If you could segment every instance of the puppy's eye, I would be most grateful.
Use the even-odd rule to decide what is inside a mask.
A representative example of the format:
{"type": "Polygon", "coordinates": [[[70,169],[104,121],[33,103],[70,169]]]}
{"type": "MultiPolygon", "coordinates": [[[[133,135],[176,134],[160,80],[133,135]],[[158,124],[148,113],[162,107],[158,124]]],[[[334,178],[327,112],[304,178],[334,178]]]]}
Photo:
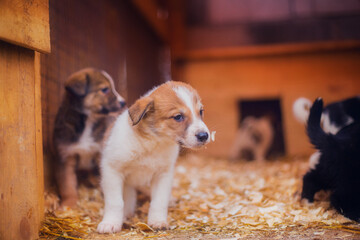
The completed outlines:
{"type": "Polygon", "coordinates": [[[109,92],[109,88],[107,87],[100,90],[102,91],[102,92],[106,94],[109,92]]]}
{"type": "Polygon", "coordinates": [[[202,108],[200,111],[200,116],[203,117],[204,111],[202,108]]]}
{"type": "Polygon", "coordinates": [[[178,114],[174,116],[173,119],[178,122],[182,122],[184,120],[184,116],[182,114],[178,114]]]}

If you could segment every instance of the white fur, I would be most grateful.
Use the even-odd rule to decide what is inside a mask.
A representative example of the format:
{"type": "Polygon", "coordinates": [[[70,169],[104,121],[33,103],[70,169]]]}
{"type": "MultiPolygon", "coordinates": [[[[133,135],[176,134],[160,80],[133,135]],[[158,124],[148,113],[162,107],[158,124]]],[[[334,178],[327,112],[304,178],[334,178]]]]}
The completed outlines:
{"type": "MultiPolygon", "coordinates": [[[[135,189],[150,189],[151,200],[148,217],[148,224],[153,227],[160,228],[167,226],[167,212],[171,194],[172,182],[174,171],[174,167],[179,151],[179,145],[176,139],[170,139],[167,137],[161,137],[157,135],[145,136],[140,135],[133,126],[127,110],[118,117],[106,142],[102,153],[101,170],[102,175],[101,184],[104,195],[105,206],[103,219],[96,230],[100,233],[112,233],[120,231],[123,223],[124,218],[132,216],[134,214],[136,203],[136,193],[135,189]]],[[[186,139],[184,144],[190,147],[196,146],[196,131],[208,131],[206,126],[199,117],[196,117],[192,101],[192,93],[185,88],[178,90],[179,96],[191,110],[195,120],[190,125],[187,132],[192,129],[189,134],[193,134],[192,138],[186,139]]],[[[150,96],[157,88],[154,88],[144,96],[150,96]]]]}
{"type": "Polygon", "coordinates": [[[69,145],[60,145],[59,148],[61,156],[65,159],[72,155],[79,154],[79,160],[78,167],[79,169],[88,170],[93,169],[94,165],[93,159],[95,154],[100,151],[100,144],[95,142],[91,135],[93,126],[93,121],[88,117],[85,124],[85,128],[79,140],[73,144],[69,145]]]}
{"type": "Polygon", "coordinates": [[[200,132],[204,132],[208,133],[209,138],[207,140],[208,143],[210,140],[210,135],[209,131],[207,127],[200,117],[195,112],[193,99],[193,95],[187,88],[183,87],[176,87],[172,90],[174,90],[176,94],[184,103],[190,110],[192,114],[193,123],[188,127],[187,134],[186,133],[184,145],[193,146],[197,145],[197,141],[196,134],[200,132]]]}
{"type": "MultiPolygon", "coordinates": [[[[322,117],[323,129],[326,133],[330,133],[335,135],[343,126],[337,126],[330,121],[329,114],[327,113],[323,113],[321,119],[322,117]]],[[[345,126],[349,125],[355,121],[350,117],[347,117],[347,121],[345,125],[345,126]]]]}
{"type": "Polygon", "coordinates": [[[315,169],[317,164],[319,163],[319,161],[321,154],[319,151],[317,151],[311,155],[309,161],[309,165],[310,169],[315,169]]]}
{"type": "Polygon", "coordinates": [[[309,99],[301,97],[296,100],[293,105],[293,112],[295,117],[298,121],[302,123],[306,123],[308,119],[309,115],[309,109],[311,108],[312,104],[312,103],[309,99]]]}
{"type": "Polygon", "coordinates": [[[120,231],[124,217],[129,217],[134,214],[136,203],[136,188],[146,187],[151,189],[151,200],[148,219],[148,223],[152,226],[157,227],[165,227],[167,223],[167,210],[170,197],[174,167],[179,151],[179,145],[175,142],[163,141],[163,139],[148,139],[137,135],[133,128],[128,116],[128,111],[125,111],[117,120],[106,144],[103,153],[101,164],[102,179],[101,184],[104,194],[105,206],[104,217],[102,221],[98,226],[98,232],[103,233],[120,231]]]}

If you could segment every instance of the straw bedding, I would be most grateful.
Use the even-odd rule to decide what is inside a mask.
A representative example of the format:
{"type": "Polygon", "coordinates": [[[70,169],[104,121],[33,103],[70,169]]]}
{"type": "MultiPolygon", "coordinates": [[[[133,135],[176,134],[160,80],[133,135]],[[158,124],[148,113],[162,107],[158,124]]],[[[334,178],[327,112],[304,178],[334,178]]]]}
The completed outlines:
{"type": "Polygon", "coordinates": [[[149,202],[148,197],[140,194],[138,198],[138,209],[134,218],[124,224],[124,229],[118,234],[96,234],[96,226],[101,220],[103,213],[103,202],[100,189],[80,186],[79,191],[80,198],[77,209],[58,210],[59,199],[56,194],[49,192],[45,197],[47,212],[40,234],[40,239],[179,239],[333,239],[337,238],[346,239],[360,238],[360,224],[345,218],[329,206],[326,193],[317,194],[318,201],[312,204],[300,202],[300,196],[302,184],[302,177],[308,168],[307,158],[289,158],[265,163],[253,162],[230,162],[226,160],[203,157],[199,157],[193,154],[188,154],[178,159],[172,193],[173,197],[169,211],[170,230],[164,231],[155,231],[146,225],[149,202]]]}

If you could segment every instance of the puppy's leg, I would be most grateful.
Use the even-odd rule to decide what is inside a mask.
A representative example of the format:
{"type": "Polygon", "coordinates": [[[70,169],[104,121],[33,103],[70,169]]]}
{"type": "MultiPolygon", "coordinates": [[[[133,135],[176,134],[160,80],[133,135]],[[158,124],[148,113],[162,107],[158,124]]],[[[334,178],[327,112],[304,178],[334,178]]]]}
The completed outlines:
{"type": "Polygon", "coordinates": [[[148,217],[148,224],[154,228],[159,229],[164,229],[168,228],[167,219],[168,206],[171,194],[173,174],[173,169],[171,171],[164,173],[155,176],[152,182],[151,191],[151,200],[148,217]]]}
{"type": "Polygon", "coordinates": [[[73,155],[73,157],[66,158],[63,164],[59,165],[58,169],[58,173],[56,174],[57,182],[61,199],[61,206],[64,207],[64,206],[73,207],[76,205],[78,197],[77,194],[77,187],[76,164],[76,159],[73,155]]]}
{"type": "Polygon", "coordinates": [[[129,218],[133,216],[135,212],[136,204],[136,189],[131,186],[130,186],[125,183],[124,190],[124,219],[129,218]]]}
{"type": "Polygon", "coordinates": [[[239,129],[236,136],[236,137],[231,147],[229,154],[229,158],[231,161],[235,161],[236,159],[240,158],[240,152],[243,147],[243,140],[241,135],[241,131],[239,129]]]}
{"type": "Polygon", "coordinates": [[[330,200],[331,204],[335,209],[346,217],[350,219],[355,221],[360,222],[360,208],[359,204],[360,200],[354,193],[355,191],[348,192],[334,191],[331,196],[330,200]]]}
{"type": "Polygon", "coordinates": [[[264,146],[262,145],[257,146],[254,150],[255,156],[255,160],[259,161],[260,162],[264,162],[265,160],[265,150],[266,150],[264,146]]]}
{"type": "Polygon", "coordinates": [[[320,179],[320,177],[318,172],[315,168],[315,170],[311,170],[308,172],[306,174],[303,178],[303,187],[301,196],[302,198],[306,198],[309,202],[313,202],[315,193],[322,189],[325,189],[320,179]]]}
{"type": "Polygon", "coordinates": [[[123,176],[117,171],[106,164],[105,163],[101,171],[102,175],[101,184],[104,196],[104,204],[105,202],[103,220],[98,224],[97,231],[100,233],[113,233],[121,231],[124,215],[123,187],[123,176]]]}

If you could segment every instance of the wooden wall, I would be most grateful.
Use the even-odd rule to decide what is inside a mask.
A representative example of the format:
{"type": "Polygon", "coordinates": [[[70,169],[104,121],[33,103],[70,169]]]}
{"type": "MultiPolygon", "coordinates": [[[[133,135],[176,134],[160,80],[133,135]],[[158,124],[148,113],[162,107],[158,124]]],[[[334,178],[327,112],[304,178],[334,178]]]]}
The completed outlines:
{"type": "Polygon", "coordinates": [[[292,113],[292,105],[295,99],[302,96],[313,99],[321,95],[326,103],[334,101],[360,93],[360,50],[357,48],[344,51],[335,51],[287,54],[258,56],[222,58],[209,60],[204,59],[188,60],[182,67],[183,78],[198,90],[205,106],[205,121],[212,130],[217,130],[216,142],[210,144],[204,152],[206,154],[221,156],[227,156],[238,124],[238,118],[237,99],[254,99],[277,98],[281,100],[285,138],[285,145],[286,151],[289,155],[308,154],[313,152],[305,134],[304,126],[295,120],[292,113]]]}
{"type": "MultiPolygon", "coordinates": [[[[114,78],[116,87],[121,95],[125,97],[130,106],[137,98],[155,85],[163,81],[164,77],[160,68],[160,63],[163,49],[162,43],[143,18],[129,1],[118,1],[114,0],[100,1],[95,0],[81,1],[66,0],[60,1],[50,0],[51,54],[43,55],[41,59],[42,71],[42,84],[43,130],[45,152],[48,152],[51,139],[54,119],[64,91],[63,83],[70,74],[82,68],[89,66],[104,69],[114,78]]],[[[44,171],[48,175],[50,171],[44,171]]]]}

